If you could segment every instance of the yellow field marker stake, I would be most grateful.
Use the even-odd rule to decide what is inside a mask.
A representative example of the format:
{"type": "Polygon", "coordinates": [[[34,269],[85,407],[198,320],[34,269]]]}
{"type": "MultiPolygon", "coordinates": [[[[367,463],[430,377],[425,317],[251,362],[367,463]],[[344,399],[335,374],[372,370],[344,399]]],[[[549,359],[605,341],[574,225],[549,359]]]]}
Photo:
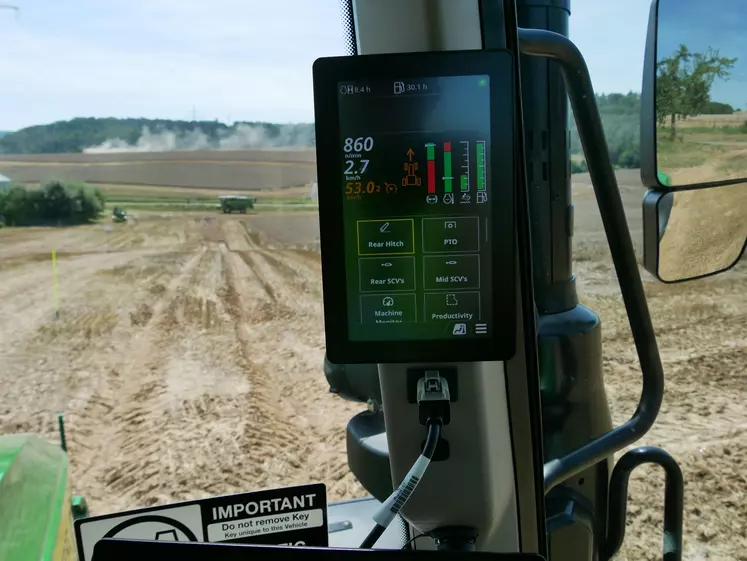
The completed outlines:
{"type": "Polygon", "coordinates": [[[53,285],[53,290],[55,306],[55,314],[57,320],[60,316],[60,305],[58,284],[58,280],[56,258],[56,250],[52,249],[52,263],[53,285]]]}

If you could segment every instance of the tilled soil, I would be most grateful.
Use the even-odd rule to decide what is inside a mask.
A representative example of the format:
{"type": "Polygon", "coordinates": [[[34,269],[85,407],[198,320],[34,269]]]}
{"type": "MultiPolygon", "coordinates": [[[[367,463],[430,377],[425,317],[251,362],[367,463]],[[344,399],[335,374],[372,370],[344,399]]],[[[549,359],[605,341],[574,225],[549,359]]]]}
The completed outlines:
{"type": "Polygon", "coordinates": [[[324,351],[319,256],[305,248],[277,249],[249,226],[250,218],[180,217],[144,219],[135,226],[115,225],[109,233],[100,225],[65,231],[49,230],[2,232],[0,267],[0,374],[4,391],[0,407],[0,432],[36,432],[55,439],[54,414],[65,412],[73,481],[96,513],[231,492],[315,481],[327,482],[332,499],[362,492],[345,465],[345,422],[358,408],[331,397],[321,372],[324,351]],[[62,312],[56,321],[52,297],[51,266],[47,249],[57,247],[62,312]]]}
{"type": "MultiPolygon", "coordinates": [[[[189,214],[145,215],[134,224],[57,229],[0,229],[0,433],[32,431],[56,441],[56,413],[65,412],[75,491],[86,496],[95,514],[200,497],[317,481],[327,483],[331,501],[366,494],[346,468],[344,428],[348,418],[363,408],[330,395],[322,373],[324,346],[317,217],[313,214],[234,216],[189,214]],[[61,312],[55,320],[50,251],[58,250],[61,312]]],[[[725,275],[679,285],[661,285],[642,272],[667,377],[663,409],[655,426],[640,443],[664,447],[680,461],[686,478],[686,559],[747,560],[747,324],[747,269],[742,265],[725,275]]],[[[632,414],[640,394],[640,371],[611,262],[589,193],[574,193],[581,220],[577,225],[574,268],[582,302],[600,314],[603,326],[605,383],[615,424],[623,423],[632,414]]],[[[659,471],[641,469],[631,484],[627,535],[620,560],[661,559],[663,479],[659,471]]],[[[630,223],[636,239],[640,224],[630,223]]]]}

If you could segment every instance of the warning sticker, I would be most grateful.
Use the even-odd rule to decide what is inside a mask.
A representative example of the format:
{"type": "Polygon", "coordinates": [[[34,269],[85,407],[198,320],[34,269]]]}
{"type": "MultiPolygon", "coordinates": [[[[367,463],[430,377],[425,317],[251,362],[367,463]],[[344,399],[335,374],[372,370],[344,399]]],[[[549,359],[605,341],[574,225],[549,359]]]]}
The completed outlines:
{"type": "Polygon", "coordinates": [[[75,531],[80,561],[91,561],[95,544],[103,538],[115,538],[141,540],[239,543],[328,547],[326,488],[324,484],[309,485],[217,497],[82,519],[75,522],[75,531]]]}
{"type": "Polygon", "coordinates": [[[321,509],[279,515],[271,515],[253,518],[247,518],[228,523],[227,522],[209,525],[207,528],[208,542],[214,542],[228,541],[241,538],[320,527],[324,525],[323,513],[321,509]]]}

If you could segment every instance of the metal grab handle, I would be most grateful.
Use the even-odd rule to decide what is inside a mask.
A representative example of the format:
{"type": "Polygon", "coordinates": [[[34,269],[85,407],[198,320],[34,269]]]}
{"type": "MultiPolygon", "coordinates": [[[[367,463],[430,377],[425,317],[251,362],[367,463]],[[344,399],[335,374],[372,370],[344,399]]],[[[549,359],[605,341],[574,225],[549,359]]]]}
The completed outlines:
{"type": "Polygon", "coordinates": [[[640,439],[652,426],[658,414],[663,396],[663,372],[654,332],[622,203],[587,66],[578,48],[567,37],[550,31],[519,28],[520,49],[523,54],[551,58],[560,65],[587,162],[593,186],[634,339],[643,377],[643,389],[636,411],[629,421],[561,458],[548,461],[544,467],[545,493],[562,481],[579,473],[606,457],[640,439]]]}
{"type": "Polygon", "coordinates": [[[681,470],[675,459],[665,451],[655,447],[643,446],[629,451],[617,462],[610,478],[609,497],[609,513],[607,534],[601,553],[601,561],[609,561],[620,549],[624,539],[626,523],[627,492],[630,474],[637,467],[645,463],[652,463],[660,466],[664,469],[666,478],[664,508],[664,561],[682,561],[683,525],[684,484],[681,470]]]}

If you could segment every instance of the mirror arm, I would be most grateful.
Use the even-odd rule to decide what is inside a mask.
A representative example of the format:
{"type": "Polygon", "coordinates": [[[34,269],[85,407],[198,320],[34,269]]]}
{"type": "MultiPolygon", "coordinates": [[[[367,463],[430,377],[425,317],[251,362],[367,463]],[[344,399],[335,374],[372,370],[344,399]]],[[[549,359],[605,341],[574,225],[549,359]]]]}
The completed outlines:
{"type": "Polygon", "coordinates": [[[551,31],[519,28],[519,38],[521,54],[551,58],[559,64],[567,89],[585,156],[632,332],[642,372],[643,384],[641,396],[635,412],[629,421],[563,457],[547,462],[544,467],[545,493],[564,480],[577,474],[641,438],[652,426],[658,414],[663,396],[663,371],[653,328],[615,174],[611,162],[590,76],[584,59],[577,47],[567,38],[551,31]]]}

